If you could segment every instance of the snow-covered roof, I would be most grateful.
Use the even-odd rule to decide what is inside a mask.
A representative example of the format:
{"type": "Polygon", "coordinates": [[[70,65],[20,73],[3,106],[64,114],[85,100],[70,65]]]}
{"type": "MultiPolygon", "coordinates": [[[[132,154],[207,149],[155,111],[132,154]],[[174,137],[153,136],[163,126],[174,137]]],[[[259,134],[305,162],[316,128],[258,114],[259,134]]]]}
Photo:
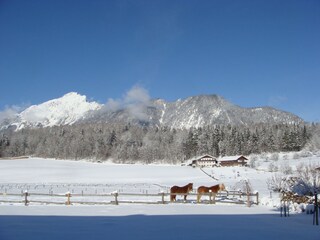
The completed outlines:
{"type": "Polygon", "coordinates": [[[201,159],[205,157],[210,157],[208,158],[217,159],[211,155],[207,154],[199,156],[198,156],[188,160],[194,161],[192,160],[197,160],[201,159]]]}
{"type": "Polygon", "coordinates": [[[230,161],[237,160],[242,157],[246,158],[247,160],[247,158],[242,155],[237,155],[239,156],[227,156],[220,158],[219,157],[219,161],[230,161]]]}

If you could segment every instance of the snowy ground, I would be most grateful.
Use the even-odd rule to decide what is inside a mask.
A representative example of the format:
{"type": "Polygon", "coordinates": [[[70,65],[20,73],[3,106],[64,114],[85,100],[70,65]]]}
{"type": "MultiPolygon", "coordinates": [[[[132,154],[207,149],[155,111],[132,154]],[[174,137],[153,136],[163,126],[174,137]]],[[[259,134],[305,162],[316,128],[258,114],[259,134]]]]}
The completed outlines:
{"type": "MultiPolygon", "coordinates": [[[[131,204],[89,206],[79,205],[68,206],[32,204],[26,207],[21,204],[14,204],[4,203],[0,204],[0,240],[25,239],[67,239],[71,237],[79,239],[222,239],[319,239],[320,233],[320,226],[312,226],[312,216],[304,213],[294,214],[287,218],[281,218],[277,208],[278,204],[278,196],[270,193],[267,187],[266,180],[274,174],[266,171],[263,160],[258,170],[238,167],[205,169],[208,174],[212,175],[220,181],[215,181],[196,168],[177,166],[151,165],[118,165],[107,163],[96,163],[41,159],[22,159],[20,160],[0,160],[0,192],[12,193],[27,190],[31,192],[43,192],[54,191],[54,193],[77,192],[81,191],[102,193],[115,191],[136,192],[155,192],[166,191],[171,185],[184,185],[193,181],[195,189],[201,185],[213,185],[221,182],[225,184],[229,190],[239,188],[239,182],[244,179],[248,179],[252,185],[253,189],[259,192],[261,205],[248,208],[244,205],[236,205],[219,202],[215,205],[195,204],[193,200],[183,204],[177,204],[171,203],[163,205],[131,204]]],[[[315,163],[319,163],[320,159],[315,157],[290,161],[290,165],[295,166],[302,161],[315,163]]],[[[282,164],[280,159],[277,164],[282,164]]]]}

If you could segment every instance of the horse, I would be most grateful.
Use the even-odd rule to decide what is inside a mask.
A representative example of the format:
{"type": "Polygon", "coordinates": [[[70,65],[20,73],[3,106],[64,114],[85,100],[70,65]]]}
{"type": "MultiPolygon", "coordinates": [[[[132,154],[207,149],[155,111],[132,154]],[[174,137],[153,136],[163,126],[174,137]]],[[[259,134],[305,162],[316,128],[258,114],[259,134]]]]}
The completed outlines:
{"type": "Polygon", "coordinates": [[[211,192],[213,195],[215,200],[215,198],[216,194],[220,191],[226,191],[226,189],[224,184],[218,184],[210,187],[202,186],[198,187],[197,192],[197,201],[199,204],[202,194],[211,192]]]}
{"type": "Polygon", "coordinates": [[[184,199],[186,202],[187,195],[189,192],[193,190],[193,183],[191,183],[187,184],[188,185],[182,187],[176,186],[171,187],[170,192],[171,196],[170,194],[170,199],[171,203],[172,201],[176,201],[176,194],[181,193],[181,195],[184,195],[184,199]]]}

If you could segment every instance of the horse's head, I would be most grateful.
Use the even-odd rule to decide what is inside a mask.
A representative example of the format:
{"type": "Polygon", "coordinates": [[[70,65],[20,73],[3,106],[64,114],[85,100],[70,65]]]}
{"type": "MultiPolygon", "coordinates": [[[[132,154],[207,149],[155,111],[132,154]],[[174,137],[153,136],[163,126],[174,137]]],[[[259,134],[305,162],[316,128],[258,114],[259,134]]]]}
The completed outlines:
{"type": "Polygon", "coordinates": [[[219,190],[222,191],[227,191],[224,184],[222,183],[220,184],[219,185],[219,190]]]}
{"type": "Polygon", "coordinates": [[[188,192],[193,190],[193,183],[189,183],[188,186],[188,192]]]}

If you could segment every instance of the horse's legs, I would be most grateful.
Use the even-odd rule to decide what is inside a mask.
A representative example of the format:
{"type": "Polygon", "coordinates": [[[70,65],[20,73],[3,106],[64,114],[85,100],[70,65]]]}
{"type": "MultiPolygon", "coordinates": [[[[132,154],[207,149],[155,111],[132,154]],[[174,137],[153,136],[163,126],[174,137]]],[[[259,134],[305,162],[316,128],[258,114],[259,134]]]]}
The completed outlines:
{"type": "Polygon", "coordinates": [[[213,196],[212,202],[213,201],[212,203],[215,204],[216,202],[215,201],[217,193],[214,193],[213,196]]]}
{"type": "Polygon", "coordinates": [[[170,199],[171,202],[176,201],[176,195],[172,195],[171,194],[170,199]]]}

